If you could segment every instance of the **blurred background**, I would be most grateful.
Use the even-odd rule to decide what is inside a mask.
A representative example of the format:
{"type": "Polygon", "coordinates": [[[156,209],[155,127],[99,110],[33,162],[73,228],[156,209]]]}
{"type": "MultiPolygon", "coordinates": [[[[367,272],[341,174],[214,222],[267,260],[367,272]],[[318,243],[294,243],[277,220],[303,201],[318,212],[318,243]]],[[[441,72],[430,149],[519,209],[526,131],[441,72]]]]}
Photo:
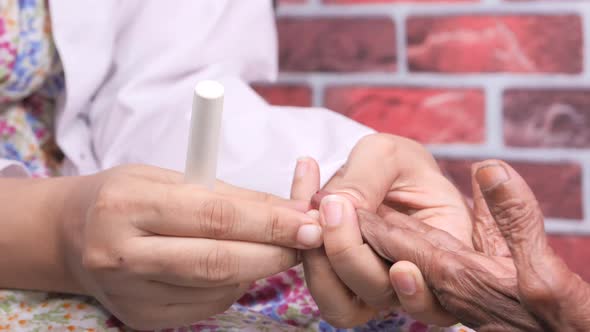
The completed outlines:
{"type": "Polygon", "coordinates": [[[547,218],[547,228],[551,234],[551,244],[573,269],[590,281],[590,151],[590,0],[582,0],[280,0],[277,15],[279,33],[281,74],[278,84],[254,86],[272,104],[327,107],[381,131],[410,137],[428,145],[445,171],[466,195],[470,195],[470,165],[473,161],[490,158],[506,159],[524,176],[535,192],[547,218]]]}

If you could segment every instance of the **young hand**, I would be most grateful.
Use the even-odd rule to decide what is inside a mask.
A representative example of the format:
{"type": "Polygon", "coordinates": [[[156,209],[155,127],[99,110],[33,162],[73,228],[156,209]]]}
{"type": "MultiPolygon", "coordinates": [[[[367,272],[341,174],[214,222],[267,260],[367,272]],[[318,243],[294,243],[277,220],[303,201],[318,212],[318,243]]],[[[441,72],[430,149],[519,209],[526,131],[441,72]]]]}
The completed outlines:
{"type": "Polygon", "coordinates": [[[61,231],[67,266],[78,286],[79,291],[95,297],[122,321],[136,329],[153,329],[186,325],[225,311],[241,296],[252,281],[267,277],[287,269],[298,263],[295,249],[308,249],[321,245],[321,230],[315,220],[304,213],[308,208],[308,202],[285,200],[265,194],[238,188],[218,182],[214,193],[200,187],[182,183],[182,174],[158,168],[143,166],[123,166],[82,179],[68,203],[77,208],[67,216],[61,231]]]}
{"type": "MultiPolygon", "coordinates": [[[[363,138],[352,151],[346,164],[314,198],[314,205],[319,207],[324,233],[324,248],[305,251],[303,257],[307,284],[325,320],[337,327],[353,327],[367,322],[381,310],[398,306],[399,302],[389,280],[389,267],[371,249],[363,240],[356,217],[355,208],[361,208],[375,212],[382,206],[391,206],[410,215],[418,221],[446,231],[466,246],[471,247],[472,224],[470,211],[460,193],[441,173],[434,159],[428,151],[419,144],[408,139],[386,134],[375,134],[363,138]]],[[[424,317],[430,323],[448,326],[457,321],[438,307],[433,306],[426,311],[424,317]]]]}

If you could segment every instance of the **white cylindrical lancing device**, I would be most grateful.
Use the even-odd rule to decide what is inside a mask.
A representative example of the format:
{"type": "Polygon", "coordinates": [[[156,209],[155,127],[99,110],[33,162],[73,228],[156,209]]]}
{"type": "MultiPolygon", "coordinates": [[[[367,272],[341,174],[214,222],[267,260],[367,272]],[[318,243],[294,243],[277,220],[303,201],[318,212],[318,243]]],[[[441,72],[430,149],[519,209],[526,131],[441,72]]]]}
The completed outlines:
{"type": "Polygon", "coordinates": [[[194,93],[189,138],[185,171],[185,182],[200,185],[212,190],[215,184],[222,117],[224,94],[224,88],[218,81],[200,81],[195,88],[194,93]]]}

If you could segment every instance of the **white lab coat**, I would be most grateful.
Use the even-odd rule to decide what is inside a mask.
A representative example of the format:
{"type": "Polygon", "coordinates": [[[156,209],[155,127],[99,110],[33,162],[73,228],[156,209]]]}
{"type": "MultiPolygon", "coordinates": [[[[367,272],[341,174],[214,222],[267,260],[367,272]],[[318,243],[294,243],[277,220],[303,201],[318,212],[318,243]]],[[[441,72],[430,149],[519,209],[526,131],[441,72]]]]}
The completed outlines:
{"type": "MultiPolygon", "coordinates": [[[[99,0],[60,0],[50,1],[54,38],[63,63],[66,79],[66,93],[60,101],[56,122],[56,139],[67,157],[63,171],[67,175],[88,174],[124,163],[144,163],[183,171],[185,161],[193,87],[201,79],[217,79],[225,85],[226,94],[217,177],[235,185],[286,196],[289,190],[296,157],[311,156],[320,161],[323,183],[344,163],[352,146],[372,130],[328,110],[270,106],[251,89],[246,82],[275,80],[277,68],[277,40],[271,0],[99,0]]],[[[5,160],[0,160],[0,172],[5,176],[23,175],[23,169],[5,160]]]]}

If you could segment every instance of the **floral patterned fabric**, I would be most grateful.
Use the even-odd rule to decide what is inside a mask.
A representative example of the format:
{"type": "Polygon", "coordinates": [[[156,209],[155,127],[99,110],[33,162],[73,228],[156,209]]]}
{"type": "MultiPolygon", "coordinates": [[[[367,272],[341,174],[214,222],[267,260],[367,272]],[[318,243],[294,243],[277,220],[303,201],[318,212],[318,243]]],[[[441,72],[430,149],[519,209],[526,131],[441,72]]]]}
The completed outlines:
{"type": "MultiPolygon", "coordinates": [[[[51,176],[55,170],[54,163],[59,157],[59,152],[52,140],[52,124],[56,100],[64,90],[64,78],[57,53],[51,37],[51,26],[47,3],[43,0],[0,0],[0,158],[21,161],[35,177],[51,176]]],[[[301,266],[255,283],[249,292],[225,313],[178,331],[294,331],[298,330],[323,331],[338,331],[320,319],[318,310],[305,285],[301,266]]],[[[91,298],[28,291],[0,290],[0,331],[131,331],[91,298]]],[[[437,331],[400,314],[387,314],[355,331],[437,331]]]]}
{"type": "Polygon", "coordinates": [[[54,45],[50,37],[50,20],[44,1],[22,0],[0,0],[0,153],[0,157],[21,161],[34,176],[46,176],[52,174],[50,152],[55,151],[51,131],[55,99],[64,88],[62,72],[54,45]]]}

